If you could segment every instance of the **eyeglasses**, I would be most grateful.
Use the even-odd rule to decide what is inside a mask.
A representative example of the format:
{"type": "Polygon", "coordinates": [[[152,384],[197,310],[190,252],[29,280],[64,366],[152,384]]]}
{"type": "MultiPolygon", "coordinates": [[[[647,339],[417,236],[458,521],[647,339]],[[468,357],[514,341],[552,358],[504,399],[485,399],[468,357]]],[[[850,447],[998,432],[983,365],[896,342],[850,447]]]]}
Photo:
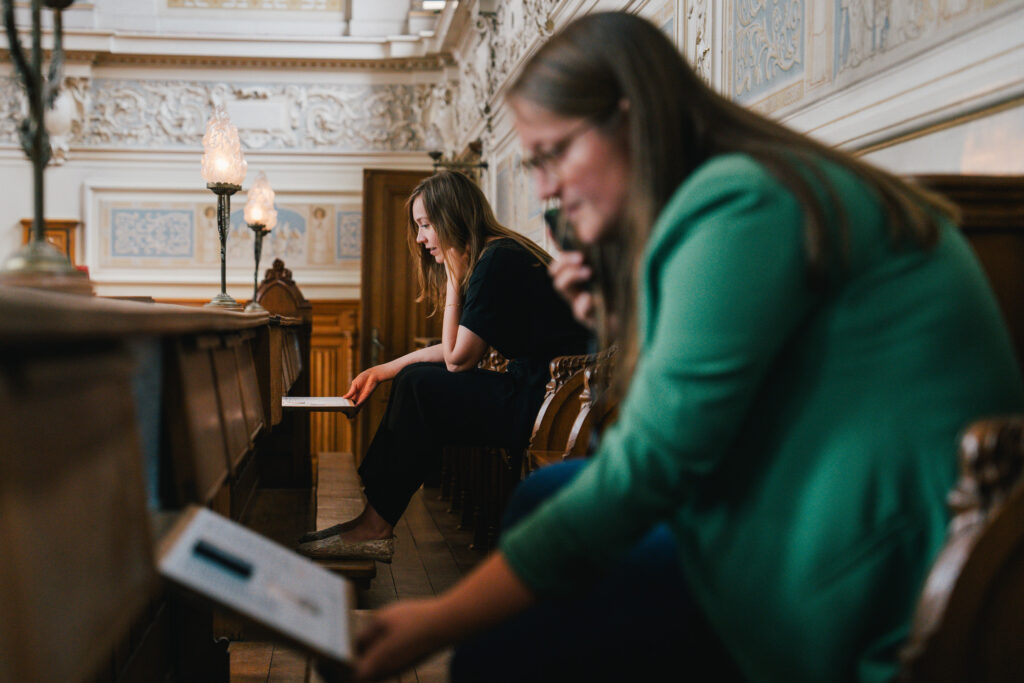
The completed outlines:
{"type": "Polygon", "coordinates": [[[540,170],[548,174],[552,173],[577,138],[588,130],[594,125],[594,121],[588,118],[583,120],[553,144],[546,150],[542,150],[529,157],[522,159],[521,166],[528,171],[540,170]]]}

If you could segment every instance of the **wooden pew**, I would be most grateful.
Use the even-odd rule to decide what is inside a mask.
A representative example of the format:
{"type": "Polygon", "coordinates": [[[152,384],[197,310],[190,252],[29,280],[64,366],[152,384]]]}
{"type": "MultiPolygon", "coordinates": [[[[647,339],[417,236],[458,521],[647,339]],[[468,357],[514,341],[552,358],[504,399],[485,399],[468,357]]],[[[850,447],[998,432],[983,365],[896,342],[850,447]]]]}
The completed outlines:
{"type": "Polygon", "coordinates": [[[551,366],[551,379],[547,386],[545,399],[538,413],[528,451],[526,467],[528,471],[569,458],[586,457],[592,453],[592,437],[612,423],[617,415],[617,404],[603,388],[609,385],[615,351],[613,347],[596,354],[559,357],[553,360],[551,366]]]}
{"type": "MultiPolygon", "coordinates": [[[[1024,415],[980,420],[966,429],[959,443],[959,480],[947,499],[952,517],[947,542],[930,570],[916,609],[910,635],[902,653],[902,681],[1024,681],[1024,510],[1024,415]]],[[[1024,177],[936,175],[915,177],[915,181],[950,198],[962,210],[962,229],[978,255],[992,285],[1013,338],[1019,362],[1024,358],[1024,199],[1024,177]]]]}
{"type": "MultiPolygon", "coordinates": [[[[567,457],[584,457],[587,453],[590,434],[614,420],[616,405],[609,401],[595,401],[594,385],[607,385],[613,351],[591,355],[565,356],[553,359],[550,365],[551,378],[536,418],[528,447],[523,450],[482,447],[448,447],[443,452],[440,496],[451,500],[450,511],[461,515],[460,528],[474,528],[474,549],[486,550],[493,546],[505,506],[512,491],[524,473],[567,457]]],[[[508,362],[492,349],[480,363],[480,367],[503,372],[508,362]]]]}
{"type": "MultiPolygon", "coordinates": [[[[295,283],[291,272],[280,259],[276,259],[256,291],[256,300],[269,312],[279,318],[271,328],[279,328],[272,342],[282,348],[284,364],[280,369],[280,380],[284,395],[310,396],[310,348],[312,331],[313,307],[295,283]]],[[[282,415],[279,402],[271,406],[274,429],[268,444],[260,451],[267,456],[261,461],[261,485],[268,488],[311,489],[315,484],[315,456],[310,447],[310,416],[298,413],[282,415]]],[[[268,379],[276,384],[278,377],[274,375],[268,379]]]]}
{"type": "Polygon", "coordinates": [[[580,411],[580,395],[583,390],[584,368],[595,361],[595,355],[573,355],[556,357],[549,365],[551,378],[546,386],[546,393],[535,422],[527,452],[526,469],[531,471],[564,459],[567,445],[580,411]]]}
{"type": "Polygon", "coordinates": [[[78,681],[227,680],[227,649],[213,640],[211,610],[193,606],[164,591],[155,579],[153,541],[174,513],[166,510],[196,501],[229,514],[244,508],[250,486],[245,473],[253,438],[263,430],[262,400],[257,387],[253,341],[268,327],[267,316],[54,294],[0,287],[0,433],[6,450],[0,461],[0,546],[5,550],[0,575],[0,680],[78,681]]]}
{"type": "Polygon", "coordinates": [[[173,519],[174,509],[197,502],[237,519],[244,517],[258,478],[254,450],[264,441],[268,427],[281,420],[280,396],[302,377],[301,321],[196,308],[60,295],[4,287],[0,292],[0,424],[6,454],[0,461],[0,547],[5,549],[0,578],[0,680],[227,680],[227,644],[215,642],[213,611],[163,590],[155,579],[152,542],[173,519]]]}

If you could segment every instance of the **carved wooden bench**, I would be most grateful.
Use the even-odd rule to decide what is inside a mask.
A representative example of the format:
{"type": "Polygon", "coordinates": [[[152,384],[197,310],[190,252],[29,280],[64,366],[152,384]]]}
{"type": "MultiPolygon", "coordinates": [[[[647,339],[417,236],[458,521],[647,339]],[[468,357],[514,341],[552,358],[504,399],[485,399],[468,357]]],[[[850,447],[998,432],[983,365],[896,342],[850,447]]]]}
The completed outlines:
{"type": "Polygon", "coordinates": [[[599,433],[617,417],[617,403],[599,388],[609,386],[615,347],[597,354],[564,356],[553,359],[551,366],[551,379],[547,385],[545,398],[538,413],[528,450],[526,466],[528,472],[567,458],[585,457],[591,453],[590,444],[592,435],[599,433]]]}
{"type": "Polygon", "coordinates": [[[952,514],[947,542],[933,564],[916,607],[911,632],[901,655],[904,681],[1024,681],[1024,477],[1024,416],[977,421],[966,430],[960,442],[959,457],[960,478],[947,500],[952,514]]]}

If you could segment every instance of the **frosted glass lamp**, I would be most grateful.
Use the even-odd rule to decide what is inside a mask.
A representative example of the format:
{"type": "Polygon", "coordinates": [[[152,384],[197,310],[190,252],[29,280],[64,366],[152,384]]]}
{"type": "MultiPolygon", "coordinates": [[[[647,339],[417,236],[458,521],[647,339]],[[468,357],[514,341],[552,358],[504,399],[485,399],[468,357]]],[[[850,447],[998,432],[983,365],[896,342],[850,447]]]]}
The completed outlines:
{"type": "Polygon", "coordinates": [[[255,265],[253,298],[245,308],[246,312],[261,312],[265,310],[256,300],[258,285],[258,277],[263,238],[276,226],[277,214],[274,204],[275,194],[262,170],[249,191],[244,214],[247,225],[254,233],[254,255],[255,265]]]}
{"type": "Polygon", "coordinates": [[[247,168],[236,127],[232,125],[226,112],[222,105],[218,105],[208,123],[203,140],[204,153],[202,159],[201,171],[208,188],[218,196],[217,224],[220,242],[221,274],[221,292],[210,301],[207,306],[235,309],[241,309],[240,305],[226,293],[226,242],[230,221],[230,196],[241,189],[241,184],[245,177],[247,168]]]}

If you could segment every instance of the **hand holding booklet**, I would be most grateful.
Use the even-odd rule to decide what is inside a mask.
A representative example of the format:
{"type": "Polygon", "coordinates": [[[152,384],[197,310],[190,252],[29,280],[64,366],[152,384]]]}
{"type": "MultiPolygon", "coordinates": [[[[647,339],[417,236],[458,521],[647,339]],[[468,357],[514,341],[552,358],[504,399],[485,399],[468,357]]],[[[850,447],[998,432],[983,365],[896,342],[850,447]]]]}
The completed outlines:
{"type": "Polygon", "coordinates": [[[284,639],[300,646],[334,666],[347,667],[353,658],[349,624],[351,604],[348,582],[286,548],[226,518],[204,508],[193,506],[186,511],[159,545],[158,561],[160,574],[171,582],[276,632],[284,639]]]}

